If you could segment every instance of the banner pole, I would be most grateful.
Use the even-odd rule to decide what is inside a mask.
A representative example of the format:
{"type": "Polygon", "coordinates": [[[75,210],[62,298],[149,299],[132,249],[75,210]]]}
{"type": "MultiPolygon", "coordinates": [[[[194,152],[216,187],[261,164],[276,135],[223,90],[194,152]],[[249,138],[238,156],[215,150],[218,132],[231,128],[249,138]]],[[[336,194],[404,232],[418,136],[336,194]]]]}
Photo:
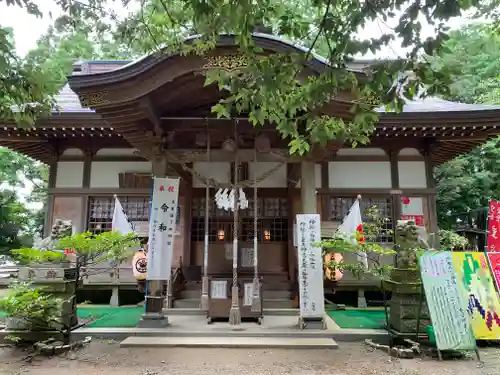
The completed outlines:
{"type": "MultiPolygon", "coordinates": [[[[154,186],[154,175],[153,177],[150,186],[150,194],[149,207],[150,211],[149,224],[151,223],[152,217],[152,201],[154,186]]],[[[145,291],[144,310],[145,314],[146,313],[147,305],[147,297],[149,292],[147,274],[147,268],[146,266],[145,291]]],[[[149,236],[148,238],[148,245],[149,243],[149,236]]],[[[148,232],[148,237],[149,235],[149,230],[148,232]]]]}

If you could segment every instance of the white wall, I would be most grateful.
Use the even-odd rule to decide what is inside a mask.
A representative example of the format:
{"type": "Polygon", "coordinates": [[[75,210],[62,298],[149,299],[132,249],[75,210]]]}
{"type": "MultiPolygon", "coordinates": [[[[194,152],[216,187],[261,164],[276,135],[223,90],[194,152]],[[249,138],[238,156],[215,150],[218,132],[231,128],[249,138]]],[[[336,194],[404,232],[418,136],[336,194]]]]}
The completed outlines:
{"type": "Polygon", "coordinates": [[[82,150],[77,148],[71,148],[64,150],[64,151],[61,156],[83,156],[84,154],[82,150]]]}
{"type": "Polygon", "coordinates": [[[425,163],[422,161],[398,161],[399,180],[400,188],[427,188],[426,180],[425,163]]]}
{"type": "Polygon", "coordinates": [[[249,164],[249,178],[252,182],[255,177],[259,179],[272,170],[274,170],[273,173],[268,176],[261,182],[256,186],[264,188],[287,188],[287,164],[276,162],[259,162],[255,163],[251,162],[249,164]],[[276,168],[281,164],[281,166],[276,170],[273,169],[276,168]]]}
{"type": "MultiPolygon", "coordinates": [[[[231,167],[231,163],[225,162],[197,162],[193,164],[193,169],[198,173],[205,178],[209,177],[214,179],[220,183],[229,183],[231,175],[230,169],[231,167]]],[[[205,186],[204,182],[193,176],[193,187],[197,188],[205,186]]]]}
{"type": "Polygon", "coordinates": [[[346,162],[328,162],[329,178],[329,188],[391,188],[391,179],[390,162],[346,162]]]}
{"type": "Polygon", "coordinates": [[[84,161],[62,161],[57,163],[56,185],[54,186],[57,188],[81,188],[83,184],[83,171],[84,161]]]}
{"type": "Polygon", "coordinates": [[[113,148],[111,149],[101,149],[97,151],[96,156],[134,156],[137,150],[133,148],[113,148]]]}
{"type": "Polygon", "coordinates": [[[91,167],[90,188],[119,188],[119,173],[149,173],[153,170],[150,162],[144,161],[146,162],[92,162],[91,167]]]}
{"type": "Polygon", "coordinates": [[[337,156],[387,156],[386,152],[382,149],[378,148],[342,148],[337,151],[337,156]]]}

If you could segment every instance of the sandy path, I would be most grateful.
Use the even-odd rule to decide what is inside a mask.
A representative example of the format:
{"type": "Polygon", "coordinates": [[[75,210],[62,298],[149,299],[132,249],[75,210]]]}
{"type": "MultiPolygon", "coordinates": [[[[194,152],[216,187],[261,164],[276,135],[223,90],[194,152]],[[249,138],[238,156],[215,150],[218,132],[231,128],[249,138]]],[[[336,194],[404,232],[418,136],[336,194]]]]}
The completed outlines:
{"type": "Polygon", "coordinates": [[[481,368],[472,357],[468,359],[438,362],[433,359],[402,360],[392,359],[378,351],[374,352],[360,343],[341,343],[339,350],[289,350],[269,349],[265,350],[237,349],[199,349],[177,348],[132,349],[120,348],[116,342],[96,341],[86,348],[60,357],[37,359],[30,364],[22,361],[23,354],[8,348],[0,349],[0,375],[89,375],[93,374],[120,375],[191,375],[195,374],[224,375],[266,374],[317,375],[323,374],[336,375],[469,375],[500,375],[500,349],[490,349],[481,351],[485,364],[481,368]]]}

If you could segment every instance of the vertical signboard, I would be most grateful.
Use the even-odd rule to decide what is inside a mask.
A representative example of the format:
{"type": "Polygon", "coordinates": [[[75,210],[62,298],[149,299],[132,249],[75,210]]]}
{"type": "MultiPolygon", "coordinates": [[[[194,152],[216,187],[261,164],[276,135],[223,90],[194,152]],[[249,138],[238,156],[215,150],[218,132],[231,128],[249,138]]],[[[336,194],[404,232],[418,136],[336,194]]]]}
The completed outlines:
{"type": "Polygon", "coordinates": [[[487,249],[485,250],[488,252],[500,252],[500,235],[499,231],[500,221],[500,202],[491,200],[489,203],[488,222],[487,249]]]}
{"type": "Polygon", "coordinates": [[[452,256],[454,269],[458,277],[458,282],[468,299],[467,307],[474,335],[479,340],[498,340],[500,337],[500,301],[494,286],[492,277],[485,254],[478,252],[453,252],[452,256]]]}
{"type": "Polygon", "coordinates": [[[321,254],[321,248],[313,245],[321,240],[321,228],[320,215],[316,214],[297,214],[298,242],[299,290],[300,302],[300,314],[301,318],[322,318],[324,315],[323,274],[323,264],[321,254]]]}
{"type": "Polygon", "coordinates": [[[179,178],[154,178],[154,182],[151,212],[151,221],[149,225],[149,240],[147,258],[147,280],[170,280],[174,238],[176,227],[176,217],[178,201],[179,178]]]}
{"type": "Polygon", "coordinates": [[[476,348],[475,340],[470,323],[468,314],[466,309],[467,301],[463,291],[459,288],[457,276],[453,267],[453,263],[451,252],[444,252],[426,252],[419,258],[420,270],[425,292],[426,298],[435,334],[438,349],[443,350],[472,350],[476,348]]]}

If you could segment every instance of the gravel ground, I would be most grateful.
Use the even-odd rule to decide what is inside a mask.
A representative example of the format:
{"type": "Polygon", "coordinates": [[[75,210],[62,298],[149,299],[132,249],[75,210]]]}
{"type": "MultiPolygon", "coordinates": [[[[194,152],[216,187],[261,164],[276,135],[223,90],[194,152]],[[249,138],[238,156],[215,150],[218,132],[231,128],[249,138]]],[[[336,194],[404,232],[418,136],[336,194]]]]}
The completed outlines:
{"type": "Polygon", "coordinates": [[[57,357],[49,358],[37,358],[29,363],[25,360],[26,353],[8,348],[0,349],[0,375],[7,375],[95,375],[165,375],[169,374],[182,375],[204,374],[231,375],[261,374],[270,375],[280,374],[301,375],[444,375],[452,374],[469,375],[500,375],[500,350],[494,349],[480,350],[485,363],[481,367],[472,357],[459,360],[449,360],[441,362],[431,358],[411,360],[391,359],[381,351],[374,351],[360,343],[340,343],[340,349],[335,350],[221,349],[160,348],[148,349],[136,349],[120,348],[117,342],[101,341],[94,341],[86,348],[57,357]]]}

